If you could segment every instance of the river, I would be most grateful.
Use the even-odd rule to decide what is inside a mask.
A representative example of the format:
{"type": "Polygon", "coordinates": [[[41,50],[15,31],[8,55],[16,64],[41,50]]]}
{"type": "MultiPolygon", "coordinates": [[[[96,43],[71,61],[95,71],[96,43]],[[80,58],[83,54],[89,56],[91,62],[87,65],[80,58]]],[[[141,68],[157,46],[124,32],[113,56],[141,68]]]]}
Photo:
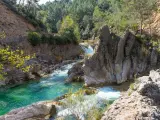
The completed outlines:
{"type": "MultiPolygon", "coordinates": [[[[40,79],[40,80],[32,82],[29,82],[24,84],[9,88],[1,88],[0,91],[0,115],[2,115],[10,111],[11,110],[25,106],[29,105],[36,102],[47,100],[54,100],[54,99],[67,93],[71,90],[74,91],[76,91],[83,87],[82,83],[75,83],[65,84],[65,79],[66,79],[68,75],[67,74],[68,70],[73,66],[73,64],[69,64],[62,67],[63,68],[54,71],[49,77],[40,79]]],[[[113,87],[106,87],[102,88],[99,88],[99,92],[95,95],[99,98],[106,99],[111,99],[115,100],[116,99],[120,96],[120,92],[113,89],[111,88],[113,87]]],[[[89,46],[88,49],[92,49],[91,50],[87,50],[85,47],[85,50],[89,53],[94,50],[89,46]]]]}

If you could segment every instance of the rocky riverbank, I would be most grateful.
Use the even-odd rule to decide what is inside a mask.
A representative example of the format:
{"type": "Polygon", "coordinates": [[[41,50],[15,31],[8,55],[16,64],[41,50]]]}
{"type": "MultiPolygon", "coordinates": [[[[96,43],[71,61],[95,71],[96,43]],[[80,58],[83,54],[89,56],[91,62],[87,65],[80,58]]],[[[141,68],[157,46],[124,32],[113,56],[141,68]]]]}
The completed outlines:
{"type": "Polygon", "coordinates": [[[33,64],[33,68],[27,73],[25,73],[20,70],[16,69],[12,69],[12,70],[10,69],[6,70],[7,75],[5,79],[6,80],[0,80],[0,87],[4,86],[7,87],[6,85],[11,86],[13,86],[21,84],[30,80],[37,80],[43,77],[46,77],[54,71],[54,70],[59,69],[63,66],[71,63],[77,62],[77,60],[64,60],[63,62],[56,64],[50,64],[50,65],[42,63],[40,64],[35,61],[31,61],[31,64],[33,64]]]}
{"type": "MultiPolygon", "coordinates": [[[[0,117],[0,120],[49,120],[51,118],[55,118],[59,109],[63,107],[63,102],[66,101],[67,98],[67,101],[69,96],[70,98],[71,94],[68,94],[68,93],[64,95],[55,99],[55,100],[46,101],[34,103],[34,104],[26,106],[27,107],[23,107],[16,109],[12,110],[8,113],[7,114],[0,117]]],[[[81,89],[75,93],[73,94],[72,94],[72,96],[82,94],[85,96],[86,95],[90,95],[95,94],[99,91],[97,89],[91,88],[87,88],[85,89],[81,89]]],[[[58,118],[61,117],[67,117],[65,116],[58,116],[58,118]]],[[[77,100],[77,104],[79,102],[81,102],[77,100]]]]}
{"type": "Polygon", "coordinates": [[[119,98],[119,99],[115,101],[105,113],[101,120],[160,120],[160,70],[155,70],[157,71],[152,70],[151,72],[150,70],[150,75],[141,77],[136,80],[134,85],[131,85],[131,86],[127,93],[119,98]]]}
{"type": "Polygon", "coordinates": [[[28,106],[13,110],[6,115],[5,115],[1,117],[0,116],[0,120],[47,120],[51,117],[56,114],[56,107],[58,104],[58,102],[50,101],[47,101],[43,102],[39,102],[28,106]]]}

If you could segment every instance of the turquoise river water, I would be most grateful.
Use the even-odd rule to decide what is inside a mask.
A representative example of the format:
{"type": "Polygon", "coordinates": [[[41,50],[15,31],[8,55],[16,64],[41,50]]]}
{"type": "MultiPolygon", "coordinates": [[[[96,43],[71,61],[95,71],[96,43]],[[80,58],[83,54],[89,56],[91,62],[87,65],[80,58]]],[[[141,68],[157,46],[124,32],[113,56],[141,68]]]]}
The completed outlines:
{"type": "Polygon", "coordinates": [[[79,89],[82,88],[82,84],[80,83],[65,84],[64,80],[67,78],[67,73],[69,68],[71,68],[72,64],[67,65],[63,66],[63,68],[59,70],[56,70],[50,77],[41,79],[40,81],[27,83],[22,85],[17,86],[12,88],[6,89],[0,89],[0,115],[2,115],[8,112],[13,109],[25,106],[31,104],[35,102],[46,100],[52,100],[66,93],[70,90],[73,89],[71,90],[75,91],[79,89]]]}
{"type": "MultiPolygon", "coordinates": [[[[77,83],[65,84],[65,79],[66,79],[68,75],[67,74],[68,70],[73,66],[73,64],[70,64],[63,66],[61,69],[54,71],[54,73],[49,76],[50,77],[40,79],[39,81],[29,82],[25,84],[10,88],[4,89],[6,88],[0,88],[0,115],[2,115],[14,109],[29,105],[36,102],[48,100],[54,100],[54,99],[67,93],[68,93],[69,90],[76,91],[82,88],[82,83],[77,83]]],[[[115,90],[111,87],[106,87],[102,88],[99,88],[99,92],[92,98],[95,99],[101,99],[99,100],[108,99],[113,100],[117,99],[120,95],[120,92],[115,90]]],[[[87,47],[89,48],[84,48],[85,53],[87,53],[89,54],[94,52],[91,46],[87,47]]],[[[95,101],[90,98],[86,101],[91,100],[92,100],[92,101],[88,103],[94,103],[92,102],[95,101]]],[[[63,110],[58,114],[64,114],[63,110]]],[[[96,105],[97,105],[96,101],[95,104],[96,105]]]]}

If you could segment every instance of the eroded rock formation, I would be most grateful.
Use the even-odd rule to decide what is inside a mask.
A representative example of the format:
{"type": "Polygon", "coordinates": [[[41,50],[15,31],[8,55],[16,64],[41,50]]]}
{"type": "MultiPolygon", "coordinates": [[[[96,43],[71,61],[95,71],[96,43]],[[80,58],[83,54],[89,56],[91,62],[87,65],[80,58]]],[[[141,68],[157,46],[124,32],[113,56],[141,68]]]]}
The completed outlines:
{"type": "Polygon", "coordinates": [[[140,74],[150,69],[152,66],[157,65],[158,54],[155,49],[149,49],[149,46],[143,44],[138,40],[136,38],[134,34],[129,31],[126,31],[126,33],[122,39],[118,39],[118,37],[112,33],[110,33],[109,29],[107,26],[103,26],[101,29],[100,35],[99,40],[100,38],[99,44],[93,56],[85,61],[83,69],[84,71],[84,76],[85,84],[89,86],[90,85],[97,85],[107,83],[117,83],[119,84],[125,82],[126,80],[134,78],[134,75],[140,74]]]}
{"type": "Polygon", "coordinates": [[[110,107],[105,113],[101,120],[160,120],[160,79],[160,70],[154,71],[155,70],[151,71],[149,76],[144,76],[138,79],[134,85],[128,91],[128,93],[123,96],[113,103],[110,107]]]}

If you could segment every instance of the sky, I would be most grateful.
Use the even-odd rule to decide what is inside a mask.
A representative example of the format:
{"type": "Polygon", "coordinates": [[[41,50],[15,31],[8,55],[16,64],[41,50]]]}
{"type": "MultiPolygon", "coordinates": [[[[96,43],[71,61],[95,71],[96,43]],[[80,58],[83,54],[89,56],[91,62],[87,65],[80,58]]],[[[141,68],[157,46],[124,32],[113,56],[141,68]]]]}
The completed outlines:
{"type": "Polygon", "coordinates": [[[39,3],[40,4],[44,4],[49,1],[55,1],[53,0],[40,0],[39,3]]]}

